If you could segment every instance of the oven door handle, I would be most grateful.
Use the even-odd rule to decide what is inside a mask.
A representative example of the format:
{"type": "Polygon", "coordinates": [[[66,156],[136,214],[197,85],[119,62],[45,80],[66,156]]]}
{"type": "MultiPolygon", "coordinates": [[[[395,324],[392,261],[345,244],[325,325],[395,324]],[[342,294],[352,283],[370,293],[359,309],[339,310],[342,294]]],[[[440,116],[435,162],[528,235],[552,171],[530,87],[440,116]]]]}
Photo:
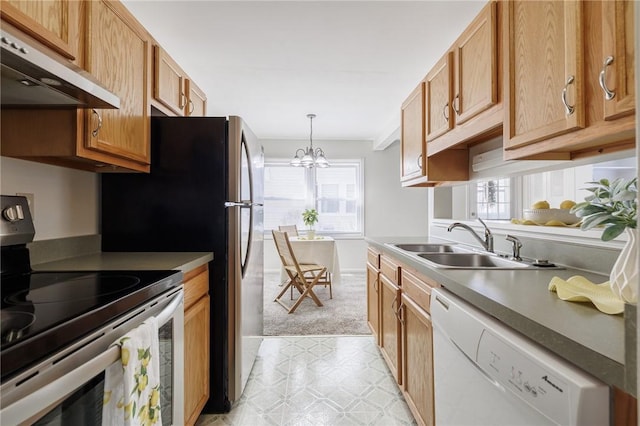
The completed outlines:
{"type": "MultiPolygon", "coordinates": [[[[120,346],[110,346],[106,351],[91,360],[65,375],[42,387],[29,395],[2,409],[2,422],[8,424],[20,424],[37,420],[40,415],[45,414],[47,410],[63,401],[67,396],[75,391],[78,386],[86,382],[87,378],[92,378],[99,374],[120,359],[120,346]],[[61,395],[61,389],[68,390],[61,395]]],[[[163,325],[170,320],[176,310],[179,309],[184,297],[183,290],[174,295],[174,300],[156,316],[159,327],[163,325]]]]}

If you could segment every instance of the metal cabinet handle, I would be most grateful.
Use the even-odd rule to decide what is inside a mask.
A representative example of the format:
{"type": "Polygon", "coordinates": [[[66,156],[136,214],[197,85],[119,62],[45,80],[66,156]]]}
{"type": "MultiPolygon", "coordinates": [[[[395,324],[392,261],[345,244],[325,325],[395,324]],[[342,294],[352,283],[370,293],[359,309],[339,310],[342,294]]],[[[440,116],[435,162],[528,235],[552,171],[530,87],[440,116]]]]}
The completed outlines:
{"type": "Polygon", "coordinates": [[[92,130],[92,132],[91,133],[93,137],[97,137],[100,130],[102,126],[102,119],[100,115],[96,109],[92,109],[92,114],[94,114],[96,115],[98,119],[98,123],[96,128],[92,130]]]}
{"type": "Polygon", "coordinates": [[[191,115],[194,111],[194,104],[192,100],[190,98],[188,102],[189,104],[188,116],[189,115],[191,115]]]}
{"type": "Polygon", "coordinates": [[[614,62],[614,56],[608,56],[605,60],[601,71],[599,75],[599,84],[603,91],[605,95],[605,99],[608,101],[612,100],[615,96],[615,92],[614,92],[607,88],[606,83],[606,68],[614,62]]]}
{"type": "Polygon", "coordinates": [[[373,283],[373,287],[376,293],[378,292],[379,279],[377,278],[376,278],[373,283]]]}
{"type": "Polygon", "coordinates": [[[186,97],[184,93],[181,93],[180,95],[179,108],[182,109],[186,106],[186,97]]]}
{"type": "Polygon", "coordinates": [[[448,102],[444,105],[443,110],[443,115],[446,121],[447,120],[448,122],[449,118],[448,112],[449,106],[449,102],[448,102]]]}
{"type": "Polygon", "coordinates": [[[456,94],[454,101],[452,106],[454,111],[458,116],[460,115],[459,106],[459,102],[460,98],[459,94],[456,94]]]}
{"type": "Polygon", "coordinates": [[[420,154],[417,159],[417,164],[418,168],[422,169],[423,165],[422,164],[423,154],[420,154]]]}
{"type": "Polygon", "coordinates": [[[575,106],[569,105],[567,101],[567,89],[569,85],[574,83],[575,79],[573,75],[570,75],[567,80],[562,92],[562,101],[564,105],[565,109],[566,115],[570,115],[573,114],[575,110],[575,106]]]}
{"type": "Polygon", "coordinates": [[[404,325],[404,319],[402,313],[405,307],[404,302],[401,302],[399,307],[398,308],[395,312],[395,315],[399,322],[404,325]]]}

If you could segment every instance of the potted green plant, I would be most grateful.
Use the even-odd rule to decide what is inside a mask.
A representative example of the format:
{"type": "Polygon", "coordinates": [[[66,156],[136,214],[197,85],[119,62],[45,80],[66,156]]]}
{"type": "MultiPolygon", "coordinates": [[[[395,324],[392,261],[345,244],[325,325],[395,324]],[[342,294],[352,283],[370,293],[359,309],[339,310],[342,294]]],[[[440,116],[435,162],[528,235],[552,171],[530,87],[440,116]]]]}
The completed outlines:
{"type": "Polygon", "coordinates": [[[306,209],[302,214],[304,224],[308,227],[307,236],[310,240],[315,238],[315,232],[314,227],[313,229],[314,224],[318,222],[318,213],[316,209],[306,209]]]}
{"type": "Polygon", "coordinates": [[[636,234],[637,220],[637,177],[629,179],[620,178],[611,182],[607,179],[602,179],[597,182],[587,182],[593,186],[584,189],[592,193],[584,201],[575,205],[570,211],[582,219],[581,230],[587,230],[597,227],[604,227],[601,237],[602,241],[609,241],[617,237],[624,232],[627,234],[627,241],[612,269],[610,276],[610,283],[612,290],[628,303],[637,303],[638,275],[638,259],[636,234]]]}

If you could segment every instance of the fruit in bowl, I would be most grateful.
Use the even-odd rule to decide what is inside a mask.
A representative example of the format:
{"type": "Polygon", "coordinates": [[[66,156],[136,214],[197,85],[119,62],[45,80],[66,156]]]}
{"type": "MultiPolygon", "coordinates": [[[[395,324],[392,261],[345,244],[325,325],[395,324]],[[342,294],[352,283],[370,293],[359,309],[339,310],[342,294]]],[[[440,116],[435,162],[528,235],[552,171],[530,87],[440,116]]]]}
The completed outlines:
{"type": "Polygon", "coordinates": [[[548,203],[549,202],[544,200],[542,201],[538,201],[533,204],[531,208],[531,209],[535,210],[539,210],[550,209],[550,204],[548,203]]]}
{"type": "Polygon", "coordinates": [[[552,226],[567,225],[572,225],[578,223],[580,219],[575,214],[571,213],[571,209],[576,203],[571,200],[565,200],[560,204],[560,208],[550,208],[548,201],[538,201],[532,205],[532,209],[524,209],[523,213],[523,217],[525,220],[529,220],[539,225],[548,225],[552,226]]]}

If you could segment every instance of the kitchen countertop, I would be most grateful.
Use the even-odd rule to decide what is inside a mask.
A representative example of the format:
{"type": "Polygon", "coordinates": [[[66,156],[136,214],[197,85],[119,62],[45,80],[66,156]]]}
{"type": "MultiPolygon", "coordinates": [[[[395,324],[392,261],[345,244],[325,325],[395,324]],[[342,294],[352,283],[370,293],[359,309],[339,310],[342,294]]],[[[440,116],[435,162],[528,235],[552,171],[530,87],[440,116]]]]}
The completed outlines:
{"type": "Polygon", "coordinates": [[[489,314],[606,383],[631,392],[635,387],[625,386],[625,323],[623,315],[610,315],[600,312],[590,303],[574,303],[560,300],[555,293],[548,290],[549,281],[555,276],[565,279],[579,274],[597,284],[608,280],[607,276],[570,268],[547,270],[472,270],[433,268],[415,257],[385,243],[452,243],[438,238],[412,237],[375,237],[365,239],[372,246],[440,283],[443,287],[489,314]]]}
{"type": "Polygon", "coordinates": [[[213,254],[209,252],[98,252],[49,262],[32,265],[32,269],[36,271],[95,270],[179,270],[184,273],[207,263],[213,259],[213,254]]]}

